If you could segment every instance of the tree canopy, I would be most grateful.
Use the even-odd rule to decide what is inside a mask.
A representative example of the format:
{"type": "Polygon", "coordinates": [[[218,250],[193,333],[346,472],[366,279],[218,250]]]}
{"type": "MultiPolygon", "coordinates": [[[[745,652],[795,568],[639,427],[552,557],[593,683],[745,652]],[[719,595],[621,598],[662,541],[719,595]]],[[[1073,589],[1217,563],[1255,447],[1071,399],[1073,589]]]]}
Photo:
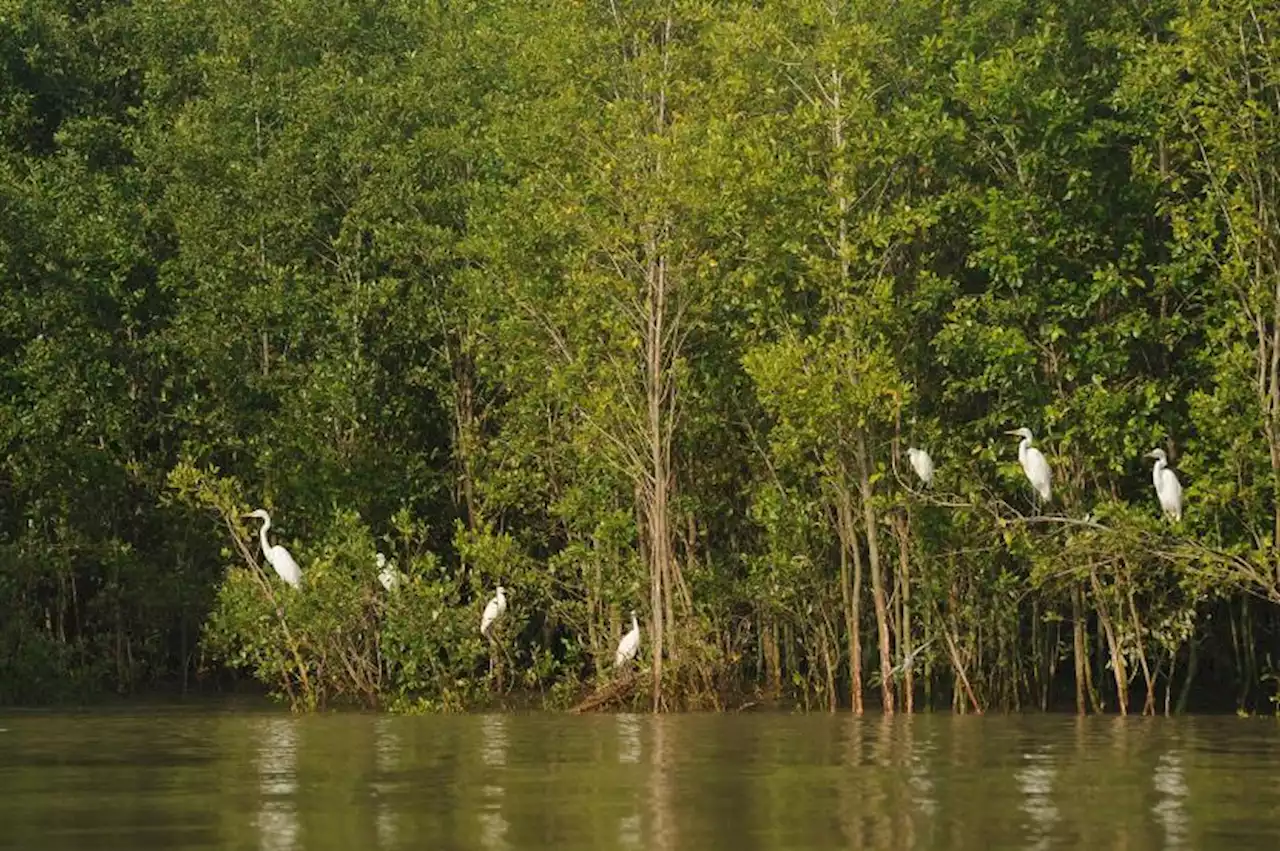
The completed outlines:
{"type": "Polygon", "coordinates": [[[1280,696],[1280,178],[1280,8],[1242,0],[1162,0],[1141,7],[1090,0],[714,3],[690,0],[534,3],[0,0],[0,703],[49,701],[247,673],[300,708],[342,702],[407,709],[463,707],[526,694],[560,707],[590,696],[664,710],[780,699],[813,708],[1048,708],[1151,712],[1221,705],[1267,710],[1280,696]],[[302,588],[288,589],[265,566],[248,511],[263,507],[303,570],[302,588]],[[1052,501],[1035,501],[1008,430],[1030,428],[1054,473],[1052,501]],[[1164,449],[1184,488],[1181,520],[1163,517],[1152,483],[1152,449],[1164,449]],[[510,600],[491,642],[479,633],[480,611],[500,583],[510,600]],[[612,669],[634,608],[643,638],[635,667],[612,669]],[[937,468],[928,488],[910,470],[907,447],[927,448],[937,468]],[[405,577],[392,591],[377,583],[377,551],[405,577]]]}

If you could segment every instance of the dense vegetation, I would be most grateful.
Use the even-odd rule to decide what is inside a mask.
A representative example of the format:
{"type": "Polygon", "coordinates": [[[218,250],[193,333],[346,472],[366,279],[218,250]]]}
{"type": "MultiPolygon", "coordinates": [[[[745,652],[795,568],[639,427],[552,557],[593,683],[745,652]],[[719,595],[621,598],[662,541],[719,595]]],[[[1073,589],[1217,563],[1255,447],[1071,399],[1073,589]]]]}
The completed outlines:
{"type": "Polygon", "coordinates": [[[1269,709],[1280,671],[1280,248],[1280,6],[1241,0],[1030,1],[493,3],[209,0],[0,0],[0,702],[63,699],[245,669],[297,705],[467,706],[518,690],[563,706],[605,681],[630,608],[641,612],[643,672],[619,697],[666,709],[778,698],[813,707],[1163,711],[1212,706],[1269,709]],[[304,570],[299,592],[266,571],[247,511],[264,506],[304,570]],[[1053,502],[1036,508],[1007,430],[1030,426],[1054,470],[1053,502]],[[1144,453],[1165,448],[1187,491],[1181,523],[1161,518],[1144,453]],[[491,648],[477,632],[480,609],[498,583],[512,595],[491,648]],[[905,461],[907,446],[927,446],[939,468],[933,488],[922,488],[905,461]],[[375,582],[377,550],[408,578],[390,595],[375,582]]]}

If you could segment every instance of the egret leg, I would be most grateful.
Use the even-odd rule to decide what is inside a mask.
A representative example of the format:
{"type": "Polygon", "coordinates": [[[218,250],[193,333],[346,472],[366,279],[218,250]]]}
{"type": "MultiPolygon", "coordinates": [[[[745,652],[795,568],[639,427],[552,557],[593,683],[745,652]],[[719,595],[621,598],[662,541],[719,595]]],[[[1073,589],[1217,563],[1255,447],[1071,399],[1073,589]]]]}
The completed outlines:
{"type": "Polygon", "coordinates": [[[495,638],[491,635],[489,636],[490,642],[490,654],[489,679],[492,681],[496,680],[496,685],[500,693],[503,689],[503,672],[502,657],[506,655],[505,647],[495,638]]]}
{"type": "Polygon", "coordinates": [[[498,690],[500,694],[504,691],[504,680],[505,668],[503,664],[503,656],[505,656],[505,647],[500,643],[495,641],[496,659],[496,682],[498,690]]]}

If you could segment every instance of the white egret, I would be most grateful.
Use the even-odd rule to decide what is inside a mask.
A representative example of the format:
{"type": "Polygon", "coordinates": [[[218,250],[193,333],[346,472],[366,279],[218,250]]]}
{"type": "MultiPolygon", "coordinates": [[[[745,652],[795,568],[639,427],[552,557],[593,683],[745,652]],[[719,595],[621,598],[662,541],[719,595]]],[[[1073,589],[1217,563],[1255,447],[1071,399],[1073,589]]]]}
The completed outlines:
{"type": "Polygon", "coordinates": [[[638,650],[640,641],[640,630],[635,611],[631,611],[631,630],[624,635],[620,641],[615,655],[615,669],[635,659],[638,650]]]}
{"type": "Polygon", "coordinates": [[[300,585],[301,573],[299,566],[287,549],[281,545],[269,545],[267,533],[271,525],[271,519],[266,509],[258,509],[245,516],[262,519],[263,523],[260,529],[260,537],[263,553],[269,563],[284,582],[297,589],[300,585]]]}
{"type": "Polygon", "coordinates": [[[911,466],[927,488],[931,485],[935,467],[927,450],[910,447],[907,451],[911,466]]]}
{"type": "Polygon", "coordinates": [[[386,556],[379,551],[376,555],[376,565],[379,569],[378,580],[383,587],[389,592],[392,591],[401,584],[402,576],[399,572],[387,566],[386,556]]]}
{"type": "Polygon", "coordinates": [[[1146,457],[1155,459],[1152,476],[1157,495],[1164,514],[1171,518],[1175,523],[1180,522],[1182,511],[1182,488],[1176,474],[1169,468],[1166,453],[1161,449],[1155,449],[1148,453],[1146,457]]]}
{"type": "Polygon", "coordinates": [[[487,638],[491,638],[490,632],[496,621],[505,613],[507,606],[505,591],[502,586],[498,586],[495,595],[487,604],[482,615],[480,631],[487,638]]]}
{"type": "Polygon", "coordinates": [[[1038,449],[1031,446],[1033,435],[1029,428],[1024,427],[1006,432],[1010,435],[1022,437],[1018,450],[1019,460],[1029,481],[1043,502],[1048,503],[1051,498],[1051,471],[1043,453],[1038,449]]]}

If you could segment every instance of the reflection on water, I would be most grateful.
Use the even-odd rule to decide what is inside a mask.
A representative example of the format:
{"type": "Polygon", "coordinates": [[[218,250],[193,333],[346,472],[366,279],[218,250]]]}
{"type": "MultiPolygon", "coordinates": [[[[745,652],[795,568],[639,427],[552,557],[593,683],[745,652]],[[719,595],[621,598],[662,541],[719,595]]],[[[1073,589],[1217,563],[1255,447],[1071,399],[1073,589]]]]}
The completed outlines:
{"type": "Polygon", "coordinates": [[[641,755],[641,717],[631,714],[617,714],[616,718],[618,745],[618,758],[620,763],[629,764],[639,763],[641,755]]]}
{"type": "MultiPolygon", "coordinates": [[[[624,713],[614,716],[617,758],[620,765],[634,766],[640,764],[642,755],[641,730],[644,717],[624,713]]],[[[617,844],[620,849],[638,849],[643,847],[641,814],[637,803],[633,801],[619,814],[618,821],[617,844]]]]}
{"type": "Polygon", "coordinates": [[[479,814],[481,846],[485,849],[501,849],[507,847],[506,836],[508,826],[500,811],[484,811],[479,814]]]}
{"type": "Polygon", "coordinates": [[[658,715],[650,719],[652,742],[650,758],[649,786],[650,817],[652,828],[651,834],[647,838],[648,847],[662,851],[676,847],[675,827],[671,812],[673,804],[670,774],[675,758],[672,748],[673,727],[678,723],[673,721],[672,716],[658,715]]]}
{"type": "MultiPolygon", "coordinates": [[[[502,809],[505,790],[501,783],[501,772],[495,772],[496,782],[485,783],[481,788],[481,803],[478,815],[480,846],[487,851],[498,851],[509,846],[506,838],[509,826],[503,815],[502,809]]],[[[499,768],[507,765],[508,738],[507,733],[508,717],[498,714],[481,716],[481,760],[485,766],[499,768]]]]}
{"type": "Polygon", "coordinates": [[[797,848],[925,849],[1052,848],[1197,849],[1280,848],[1280,785],[1272,781],[1280,756],[1280,726],[1273,719],[1205,718],[1183,719],[917,716],[895,718],[772,714],[584,717],[549,714],[404,717],[333,713],[308,717],[188,712],[81,715],[0,714],[0,848],[70,851],[74,849],[332,851],[355,848],[554,849],[558,851],[686,848],[775,850],[797,848]]]}
{"type": "Polygon", "coordinates": [[[1165,842],[1164,847],[1173,849],[1186,847],[1187,819],[1185,803],[1189,793],[1183,773],[1182,756],[1178,751],[1170,751],[1159,755],[1153,778],[1158,797],[1152,809],[1155,816],[1164,831],[1165,842]]]}
{"type": "Polygon", "coordinates": [[[1055,769],[1052,756],[1047,746],[1035,752],[1023,754],[1024,765],[1015,775],[1019,787],[1025,798],[1020,807],[1029,819],[1028,837],[1028,847],[1037,849],[1051,847],[1054,829],[1060,815],[1053,801],[1055,769]]]}
{"type": "Polygon", "coordinates": [[[929,818],[935,814],[938,804],[934,797],[934,782],[930,775],[929,766],[934,760],[933,754],[936,749],[931,736],[925,737],[921,736],[910,751],[908,758],[908,776],[909,796],[921,816],[929,818]]]}
{"type": "Polygon", "coordinates": [[[619,848],[628,849],[643,847],[641,835],[641,819],[638,813],[620,818],[619,824],[618,841],[619,848]]]}
{"type": "Polygon", "coordinates": [[[480,717],[482,745],[481,752],[483,764],[490,766],[501,766],[506,764],[508,743],[507,734],[507,726],[508,720],[505,716],[497,714],[489,714],[480,717]]]}
{"type": "Polygon", "coordinates": [[[378,849],[393,847],[397,839],[397,809],[392,797],[397,785],[388,779],[398,770],[401,758],[402,741],[396,731],[395,719],[388,717],[379,717],[374,725],[375,749],[375,777],[371,785],[375,800],[375,826],[378,849]]]}
{"type": "Polygon", "coordinates": [[[258,751],[257,762],[261,800],[256,822],[259,833],[259,847],[265,851],[291,851],[299,846],[299,823],[295,798],[297,787],[297,720],[291,717],[269,717],[259,721],[257,733],[258,751]]]}

